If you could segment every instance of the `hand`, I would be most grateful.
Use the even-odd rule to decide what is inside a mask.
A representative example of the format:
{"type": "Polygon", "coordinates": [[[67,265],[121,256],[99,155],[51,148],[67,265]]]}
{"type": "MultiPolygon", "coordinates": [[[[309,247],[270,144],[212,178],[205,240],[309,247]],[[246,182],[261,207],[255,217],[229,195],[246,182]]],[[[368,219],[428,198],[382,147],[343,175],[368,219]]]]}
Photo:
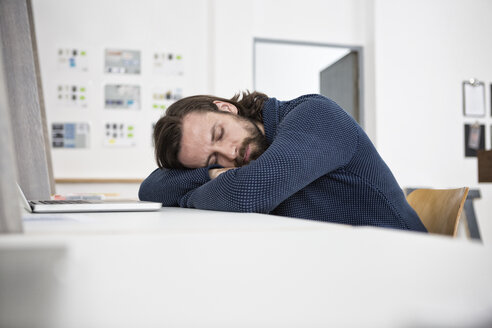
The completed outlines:
{"type": "Polygon", "coordinates": [[[216,178],[221,174],[233,168],[217,168],[213,169],[209,169],[209,175],[211,179],[215,179],[216,178]]]}

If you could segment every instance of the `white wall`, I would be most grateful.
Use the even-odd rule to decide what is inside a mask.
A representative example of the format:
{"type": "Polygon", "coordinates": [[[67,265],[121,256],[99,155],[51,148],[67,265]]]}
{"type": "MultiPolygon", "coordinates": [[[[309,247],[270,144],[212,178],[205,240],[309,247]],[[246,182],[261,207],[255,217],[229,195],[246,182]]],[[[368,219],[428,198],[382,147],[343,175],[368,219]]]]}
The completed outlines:
{"type": "Polygon", "coordinates": [[[371,137],[375,137],[374,114],[373,81],[374,77],[372,69],[373,53],[373,27],[372,22],[373,0],[349,0],[345,1],[327,0],[284,1],[276,0],[213,0],[214,22],[213,34],[214,50],[212,54],[214,70],[214,83],[211,88],[217,95],[229,97],[238,92],[247,88],[252,90],[253,70],[252,66],[253,58],[253,37],[285,40],[363,46],[365,59],[365,98],[364,102],[366,130],[371,137]]]}
{"type": "Polygon", "coordinates": [[[183,88],[183,97],[200,93],[208,93],[209,76],[213,75],[208,66],[209,35],[208,2],[204,0],[157,1],[149,0],[87,0],[83,1],[69,0],[33,0],[33,7],[49,132],[52,122],[88,122],[90,126],[90,148],[54,148],[52,154],[55,178],[145,178],[156,165],[153,157],[152,126],[165,111],[152,108],[154,87],[183,88]],[[141,51],[141,74],[104,74],[104,49],[128,49],[141,51]],[[104,88],[105,84],[132,84],[140,86],[141,109],[104,109],[104,88]],[[104,122],[127,122],[135,126],[136,147],[104,147],[104,122]],[[56,91],[58,84],[86,85],[88,89],[88,108],[72,108],[57,104],[56,91]],[[84,48],[88,53],[88,72],[61,71],[57,63],[58,48],[84,48]],[[184,76],[179,77],[153,72],[153,57],[155,53],[175,53],[183,55],[184,76]]]}
{"type": "Polygon", "coordinates": [[[477,159],[464,157],[464,124],[477,120],[463,118],[461,82],[474,76],[486,82],[487,106],[487,118],[480,120],[488,126],[486,146],[490,150],[490,84],[492,80],[492,40],[490,36],[492,29],[492,0],[432,0],[375,0],[375,47],[377,147],[402,186],[415,186],[446,187],[468,186],[481,189],[482,199],[474,202],[485,242],[492,243],[492,186],[488,184],[477,184],[477,159]]]}

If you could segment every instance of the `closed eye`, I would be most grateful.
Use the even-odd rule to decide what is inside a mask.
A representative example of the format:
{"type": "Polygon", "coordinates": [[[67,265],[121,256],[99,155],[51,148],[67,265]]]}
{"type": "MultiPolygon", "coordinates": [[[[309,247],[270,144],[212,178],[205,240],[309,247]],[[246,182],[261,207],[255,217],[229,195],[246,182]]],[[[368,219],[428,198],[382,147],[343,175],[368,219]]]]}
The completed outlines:
{"type": "MultiPolygon", "coordinates": [[[[218,127],[216,123],[212,128],[211,139],[212,143],[219,141],[223,138],[224,134],[224,128],[222,127],[218,127]]],[[[213,153],[208,157],[207,162],[207,166],[213,165],[218,163],[218,155],[217,153],[213,153]]]]}
{"type": "Polygon", "coordinates": [[[220,129],[218,136],[216,140],[217,141],[221,140],[224,134],[224,130],[225,129],[221,128],[220,129]]]}

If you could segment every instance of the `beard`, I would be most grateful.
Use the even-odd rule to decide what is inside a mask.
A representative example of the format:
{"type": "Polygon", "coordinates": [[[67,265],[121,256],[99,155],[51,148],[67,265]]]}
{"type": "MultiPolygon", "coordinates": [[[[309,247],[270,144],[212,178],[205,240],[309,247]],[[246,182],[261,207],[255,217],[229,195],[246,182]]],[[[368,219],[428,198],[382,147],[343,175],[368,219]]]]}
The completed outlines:
{"type": "Polygon", "coordinates": [[[269,144],[265,136],[254,121],[248,118],[238,116],[237,118],[242,121],[246,131],[248,132],[250,136],[246,138],[242,143],[241,147],[239,151],[239,157],[234,161],[236,167],[240,167],[248,164],[252,161],[257,159],[260,155],[264,153],[269,146],[269,144]],[[247,161],[245,161],[245,156],[249,146],[249,155],[247,161]]]}

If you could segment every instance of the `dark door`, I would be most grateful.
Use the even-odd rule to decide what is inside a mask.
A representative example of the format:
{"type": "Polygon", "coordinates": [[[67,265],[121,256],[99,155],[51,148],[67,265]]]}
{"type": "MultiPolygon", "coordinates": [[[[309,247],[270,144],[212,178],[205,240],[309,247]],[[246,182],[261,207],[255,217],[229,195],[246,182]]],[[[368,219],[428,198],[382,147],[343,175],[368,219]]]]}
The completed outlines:
{"type": "Polygon", "coordinates": [[[360,110],[360,105],[359,74],[358,53],[353,51],[348,54],[326,68],[320,72],[320,93],[325,96],[333,100],[341,106],[345,110],[359,123],[361,123],[360,110]]]}

